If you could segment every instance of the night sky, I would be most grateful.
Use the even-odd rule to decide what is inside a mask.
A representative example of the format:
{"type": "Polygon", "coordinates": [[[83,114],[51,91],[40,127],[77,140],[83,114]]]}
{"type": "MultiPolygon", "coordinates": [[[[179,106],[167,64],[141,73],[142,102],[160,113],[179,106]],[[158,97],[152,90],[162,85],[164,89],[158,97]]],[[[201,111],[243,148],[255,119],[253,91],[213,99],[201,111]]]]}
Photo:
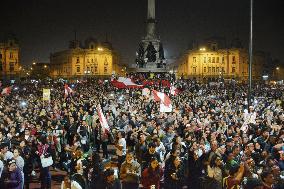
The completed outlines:
{"type": "MultiPolygon", "coordinates": [[[[50,53],[66,49],[70,40],[74,39],[74,30],[77,29],[77,38],[83,42],[86,38],[91,36],[101,41],[105,40],[107,34],[109,40],[120,54],[122,58],[123,63],[133,63],[140,39],[145,35],[145,25],[147,9],[147,0],[82,0],[78,1],[56,0],[7,0],[1,3],[0,19],[1,17],[0,34],[11,32],[15,33],[21,44],[21,55],[23,64],[31,64],[32,61],[43,62],[49,62],[49,57],[50,53]]],[[[156,0],[156,15],[158,22],[157,26],[158,34],[162,39],[167,57],[179,55],[187,49],[193,40],[199,40],[213,36],[227,37],[228,41],[236,37],[240,38],[246,47],[248,46],[249,28],[249,0],[156,0]]],[[[271,53],[273,58],[277,58],[284,62],[284,0],[255,0],[254,13],[254,50],[263,50],[271,53]]]]}

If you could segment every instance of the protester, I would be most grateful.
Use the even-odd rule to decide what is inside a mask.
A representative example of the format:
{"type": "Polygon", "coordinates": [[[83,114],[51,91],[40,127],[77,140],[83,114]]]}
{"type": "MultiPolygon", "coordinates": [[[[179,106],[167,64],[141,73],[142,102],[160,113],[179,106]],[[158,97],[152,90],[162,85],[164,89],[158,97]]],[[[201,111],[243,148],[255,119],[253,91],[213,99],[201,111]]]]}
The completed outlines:
{"type": "Polygon", "coordinates": [[[120,170],[120,176],[122,184],[122,188],[125,189],[138,189],[139,185],[139,178],[141,175],[141,168],[140,164],[136,161],[135,161],[132,153],[130,152],[129,151],[126,155],[126,159],[125,162],[122,163],[120,170]]]}
{"type": "MultiPolygon", "coordinates": [[[[23,166],[25,189],[29,187],[32,177],[39,168],[41,175],[40,180],[43,188],[50,188],[50,176],[49,167],[53,167],[55,171],[59,168],[68,173],[71,183],[78,186],[100,188],[95,183],[107,183],[108,187],[118,187],[117,182],[122,182],[122,189],[132,186],[136,188],[143,183],[148,186],[146,178],[150,169],[153,157],[159,162],[159,169],[163,170],[159,179],[153,176],[155,188],[172,186],[179,188],[186,186],[190,189],[205,188],[210,184],[221,183],[226,187],[250,187],[249,181],[254,179],[261,180],[266,187],[282,188],[283,184],[284,158],[284,138],[283,85],[272,85],[257,83],[258,87],[253,86],[252,100],[248,108],[247,85],[243,83],[216,81],[220,85],[211,85],[206,82],[200,82],[188,79],[174,79],[170,74],[155,74],[150,79],[148,74],[134,73],[127,76],[135,83],[145,85],[141,88],[137,86],[118,88],[114,85],[117,78],[104,81],[96,79],[63,81],[63,80],[20,81],[16,83],[18,90],[12,90],[10,95],[4,95],[0,97],[0,174],[2,182],[8,170],[7,162],[15,157],[18,162],[19,169],[23,166]],[[162,100],[155,99],[153,90],[160,92],[169,97],[172,109],[168,112],[162,112],[160,108],[162,100]],[[42,101],[42,88],[51,88],[51,96],[50,101],[42,101]],[[41,166],[41,159],[51,157],[54,163],[47,168],[41,166]],[[103,174],[110,164],[115,170],[120,166],[118,173],[109,173],[106,179],[103,174]],[[170,93],[170,86],[177,87],[180,92],[175,96],[170,93]],[[68,84],[72,91],[64,95],[64,84],[68,84]],[[25,160],[23,165],[21,161],[20,155],[25,160]],[[147,92],[143,92],[143,88],[147,88],[147,92]],[[128,168],[129,164],[135,167],[128,168]],[[271,174],[265,175],[267,171],[271,174]],[[272,173],[274,179],[270,178],[272,173]]],[[[259,187],[256,182],[251,187],[259,187]]]]}

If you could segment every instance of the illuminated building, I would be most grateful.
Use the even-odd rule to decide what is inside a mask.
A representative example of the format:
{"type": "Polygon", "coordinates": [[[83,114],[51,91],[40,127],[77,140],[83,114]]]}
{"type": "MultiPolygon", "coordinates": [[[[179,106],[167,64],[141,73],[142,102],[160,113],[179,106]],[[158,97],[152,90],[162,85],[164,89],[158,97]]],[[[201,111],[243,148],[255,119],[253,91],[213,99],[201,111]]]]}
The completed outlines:
{"type": "Polygon", "coordinates": [[[122,67],[119,63],[119,58],[117,54],[113,49],[111,43],[107,42],[100,44],[94,39],[91,38],[86,40],[83,47],[78,40],[74,40],[70,42],[69,49],[51,54],[50,59],[50,77],[64,77],[97,76],[109,76],[113,74],[121,75],[125,74],[125,67],[122,67]]]}
{"type": "Polygon", "coordinates": [[[20,56],[20,50],[19,45],[16,39],[14,38],[7,38],[9,39],[2,40],[0,43],[0,76],[8,77],[12,77],[17,75],[19,72],[21,67],[19,62],[20,56]]]}
{"type": "MultiPolygon", "coordinates": [[[[232,78],[240,80],[247,80],[248,76],[248,70],[249,56],[248,51],[240,46],[236,47],[226,48],[218,48],[218,43],[214,42],[210,42],[203,46],[199,46],[199,48],[194,48],[188,51],[180,58],[179,58],[175,64],[175,69],[179,77],[182,76],[186,78],[195,78],[201,80],[206,80],[214,78],[224,78],[230,79],[232,78]]],[[[265,63],[265,55],[260,52],[255,52],[253,58],[253,65],[252,69],[253,79],[261,79],[263,70],[263,66],[265,63]]]]}

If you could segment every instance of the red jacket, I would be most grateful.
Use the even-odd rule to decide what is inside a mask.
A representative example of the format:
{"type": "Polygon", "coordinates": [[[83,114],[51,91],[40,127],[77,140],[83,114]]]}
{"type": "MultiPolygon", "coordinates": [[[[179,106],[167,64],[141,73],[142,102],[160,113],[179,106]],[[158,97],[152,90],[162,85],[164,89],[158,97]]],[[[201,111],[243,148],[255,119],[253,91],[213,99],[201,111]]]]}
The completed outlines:
{"type": "Polygon", "coordinates": [[[142,173],[141,183],[142,183],[144,189],[151,189],[151,185],[155,185],[155,189],[160,189],[160,182],[161,178],[163,175],[163,170],[161,168],[157,167],[156,170],[151,173],[149,168],[146,168],[142,173]]]}

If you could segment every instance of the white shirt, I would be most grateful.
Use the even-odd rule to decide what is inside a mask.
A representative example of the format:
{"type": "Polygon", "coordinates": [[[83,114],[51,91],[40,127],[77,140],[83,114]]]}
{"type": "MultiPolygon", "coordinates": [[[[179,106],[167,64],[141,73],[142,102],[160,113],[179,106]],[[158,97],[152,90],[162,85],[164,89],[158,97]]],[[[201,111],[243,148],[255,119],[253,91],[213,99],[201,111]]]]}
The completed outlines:
{"type": "Polygon", "coordinates": [[[0,177],[1,179],[2,172],[4,168],[4,165],[2,161],[0,159],[0,177]]]}
{"type": "Polygon", "coordinates": [[[122,138],[118,140],[118,145],[121,146],[122,146],[122,150],[119,150],[117,147],[116,151],[116,155],[118,156],[122,156],[126,155],[126,142],[125,138],[122,138]]]}
{"type": "Polygon", "coordinates": [[[6,161],[13,158],[14,156],[12,152],[8,151],[4,154],[4,160],[6,161]]]}

